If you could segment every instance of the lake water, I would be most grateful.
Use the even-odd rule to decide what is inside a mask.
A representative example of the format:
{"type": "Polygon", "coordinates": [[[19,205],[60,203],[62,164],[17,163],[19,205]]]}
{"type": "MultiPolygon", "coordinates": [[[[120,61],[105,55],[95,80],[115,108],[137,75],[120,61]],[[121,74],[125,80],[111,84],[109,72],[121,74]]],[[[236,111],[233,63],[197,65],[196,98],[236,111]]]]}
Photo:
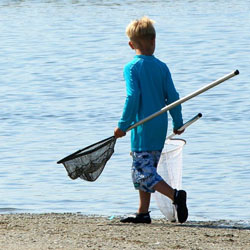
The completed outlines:
{"type": "MultiPolygon", "coordinates": [[[[138,194],[133,188],[130,176],[131,159],[129,155],[130,146],[129,135],[117,142],[115,152],[99,179],[92,183],[80,180],[73,181],[68,177],[63,165],[55,164],[58,160],[75,151],[112,135],[123,108],[125,96],[125,87],[122,74],[123,66],[134,56],[134,52],[128,47],[125,32],[126,25],[133,19],[146,15],[156,21],[157,41],[156,56],[168,64],[177,89],[182,97],[236,69],[240,70],[240,75],[229,80],[201,95],[183,104],[183,116],[185,121],[200,112],[204,117],[189,128],[181,137],[187,141],[183,154],[183,188],[188,191],[189,220],[217,220],[221,219],[250,222],[250,169],[249,165],[250,149],[250,93],[249,74],[250,53],[249,38],[250,22],[250,5],[248,1],[239,0],[197,1],[160,1],[100,0],[86,1],[82,0],[12,1],[3,0],[0,4],[0,181],[0,213],[27,212],[32,213],[55,212],[80,212],[84,214],[95,214],[107,216],[117,216],[136,211],[138,203],[138,194]]],[[[150,213],[154,217],[161,216],[153,199],[150,213]]]]}

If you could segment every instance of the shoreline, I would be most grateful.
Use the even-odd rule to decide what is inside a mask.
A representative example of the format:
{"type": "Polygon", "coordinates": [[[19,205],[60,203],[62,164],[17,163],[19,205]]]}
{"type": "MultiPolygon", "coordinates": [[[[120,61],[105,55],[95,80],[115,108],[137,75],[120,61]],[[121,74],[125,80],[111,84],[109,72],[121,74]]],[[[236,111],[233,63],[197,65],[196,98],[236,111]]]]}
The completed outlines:
{"type": "Polygon", "coordinates": [[[0,214],[0,248],[8,250],[28,250],[63,249],[67,250],[90,249],[214,249],[250,249],[250,227],[245,227],[237,223],[225,221],[189,221],[183,224],[171,223],[164,219],[153,219],[151,224],[127,224],[120,223],[119,217],[113,217],[88,216],[77,213],[67,213],[23,214],[0,214]]]}

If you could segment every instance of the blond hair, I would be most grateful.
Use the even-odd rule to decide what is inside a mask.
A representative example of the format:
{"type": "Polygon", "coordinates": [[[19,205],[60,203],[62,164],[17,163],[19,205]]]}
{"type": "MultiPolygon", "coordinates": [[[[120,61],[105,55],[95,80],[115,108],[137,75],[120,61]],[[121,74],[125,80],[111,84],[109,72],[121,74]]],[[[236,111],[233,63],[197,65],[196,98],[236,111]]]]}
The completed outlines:
{"type": "Polygon", "coordinates": [[[127,27],[126,29],[126,33],[130,40],[136,42],[141,39],[154,39],[156,35],[155,29],[153,25],[155,22],[147,17],[145,16],[140,19],[135,20],[130,23],[127,27]]]}

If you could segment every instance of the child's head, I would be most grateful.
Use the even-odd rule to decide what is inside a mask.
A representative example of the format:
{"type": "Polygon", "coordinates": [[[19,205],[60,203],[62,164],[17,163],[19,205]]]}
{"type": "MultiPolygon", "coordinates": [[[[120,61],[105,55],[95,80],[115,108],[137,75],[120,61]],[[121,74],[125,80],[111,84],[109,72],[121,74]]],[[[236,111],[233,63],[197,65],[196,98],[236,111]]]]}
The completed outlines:
{"type": "Polygon", "coordinates": [[[149,47],[153,40],[155,40],[156,34],[154,26],[153,27],[154,21],[150,19],[147,17],[141,17],[143,18],[139,19],[133,21],[128,25],[126,29],[126,33],[130,40],[130,41],[135,49],[143,49],[147,43],[149,47]]]}

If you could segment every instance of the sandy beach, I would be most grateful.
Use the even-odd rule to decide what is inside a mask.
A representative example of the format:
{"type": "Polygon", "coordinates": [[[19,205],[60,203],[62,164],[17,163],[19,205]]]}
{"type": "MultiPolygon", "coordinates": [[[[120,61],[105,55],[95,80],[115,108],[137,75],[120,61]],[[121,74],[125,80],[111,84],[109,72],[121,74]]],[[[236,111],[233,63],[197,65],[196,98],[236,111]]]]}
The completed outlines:
{"type": "Polygon", "coordinates": [[[163,219],[154,219],[151,224],[147,225],[141,224],[122,224],[117,217],[113,218],[89,216],[85,216],[80,214],[4,214],[0,215],[0,249],[23,250],[62,249],[68,250],[79,249],[214,249],[241,249],[243,250],[250,249],[250,227],[230,223],[225,221],[207,222],[194,222],[190,221],[183,224],[171,223],[163,219]]]}

